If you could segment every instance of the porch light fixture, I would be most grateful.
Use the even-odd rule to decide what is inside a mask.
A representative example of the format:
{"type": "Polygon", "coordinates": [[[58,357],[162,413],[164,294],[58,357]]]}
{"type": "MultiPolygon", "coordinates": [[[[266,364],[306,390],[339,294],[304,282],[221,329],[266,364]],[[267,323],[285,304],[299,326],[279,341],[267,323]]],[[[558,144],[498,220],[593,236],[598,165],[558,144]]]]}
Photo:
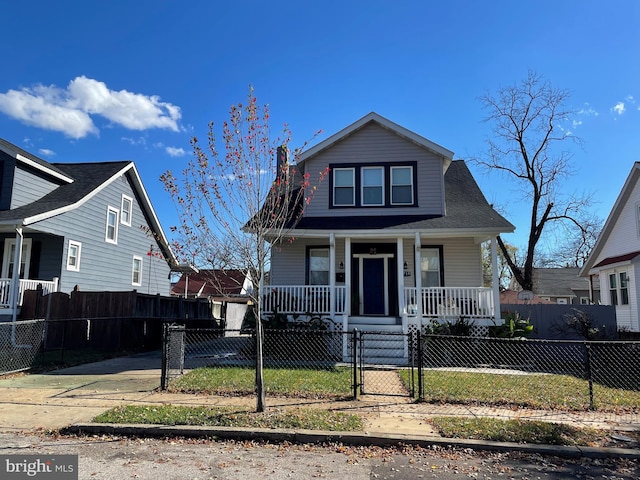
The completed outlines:
{"type": "Polygon", "coordinates": [[[407,271],[408,269],[408,264],[405,260],[403,267],[404,265],[404,270],[407,271]]]}
{"type": "Polygon", "coordinates": [[[344,270],[344,262],[342,261],[340,261],[339,266],[339,270],[344,270]]]}

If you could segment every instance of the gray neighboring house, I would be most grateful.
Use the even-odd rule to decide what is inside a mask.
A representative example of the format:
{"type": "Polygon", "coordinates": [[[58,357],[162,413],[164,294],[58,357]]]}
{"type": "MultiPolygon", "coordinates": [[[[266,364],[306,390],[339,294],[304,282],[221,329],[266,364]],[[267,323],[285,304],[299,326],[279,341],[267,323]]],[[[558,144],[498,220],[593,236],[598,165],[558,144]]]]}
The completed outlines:
{"type": "Polygon", "coordinates": [[[0,278],[0,316],[14,318],[20,306],[23,292],[41,285],[45,292],[60,291],[69,293],[75,288],[85,291],[126,291],[137,290],[142,293],[170,295],[169,273],[177,262],[164,234],[133,162],[127,161],[89,163],[50,163],[0,138],[0,246],[2,250],[0,278]]]}
{"type": "Polygon", "coordinates": [[[593,302],[591,300],[589,280],[580,276],[580,268],[566,267],[564,268],[535,268],[532,273],[533,285],[533,292],[542,299],[550,301],[557,304],[576,305],[583,305],[594,303],[599,303],[599,288],[594,290],[594,297],[593,302]]]}
{"type": "MultiPolygon", "coordinates": [[[[453,152],[375,113],[371,113],[301,154],[297,163],[298,169],[313,176],[329,168],[329,173],[291,233],[295,241],[272,250],[270,284],[263,289],[263,314],[268,316],[275,311],[294,317],[314,313],[331,319],[340,330],[404,332],[416,331],[433,319],[452,320],[460,318],[491,324],[500,317],[498,280],[494,278],[493,287],[483,287],[482,243],[491,239],[494,247],[497,234],[514,231],[513,226],[489,205],[463,160],[453,160],[453,152]]],[[[493,271],[497,273],[495,248],[493,248],[493,271]]],[[[386,359],[404,352],[386,352],[386,359]]]]}

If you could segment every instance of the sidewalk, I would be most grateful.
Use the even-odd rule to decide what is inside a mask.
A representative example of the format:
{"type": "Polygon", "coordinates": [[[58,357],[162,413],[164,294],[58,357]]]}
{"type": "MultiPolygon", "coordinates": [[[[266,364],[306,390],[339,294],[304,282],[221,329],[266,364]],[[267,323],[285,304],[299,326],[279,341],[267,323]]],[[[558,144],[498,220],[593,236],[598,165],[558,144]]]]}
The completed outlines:
{"type": "MultiPolygon", "coordinates": [[[[109,360],[59,370],[43,374],[16,375],[0,379],[0,432],[57,430],[76,425],[72,430],[95,433],[101,431],[115,433],[124,431],[126,427],[89,425],[93,417],[112,407],[131,404],[158,404],[224,406],[237,406],[244,409],[255,408],[255,397],[230,397],[184,394],[174,394],[158,391],[160,379],[160,356],[157,352],[109,360]]],[[[323,400],[267,397],[267,408],[308,407],[323,408],[363,415],[367,421],[367,430],[360,434],[342,434],[335,432],[304,432],[304,438],[338,438],[354,443],[376,444],[385,442],[414,441],[451,444],[456,443],[477,448],[480,442],[456,442],[438,437],[426,420],[429,416],[448,415],[476,417],[481,416],[551,420],[585,426],[623,431],[631,429],[638,430],[640,425],[631,423],[630,417],[609,415],[600,419],[597,413],[569,413],[561,415],[556,412],[549,419],[550,412],[414,403],[407,397],[362,396],[358,401],[327,402],[323,400]]],[[[243,438],[259,435],[263,437],[300,435],[300,432],[253,431],[246,429],[217,429],[193,427],[170,427],[138,426],[137,431],[145,435],[176,432],[191,436],[198,432],[202,435],[232,437],[243,438]]],[[[624,455],[636,455],[640,459],[640,449],[636,446],[632,449],[625,449],[624,455]]],[[[509,445],[510,449],[526,447],[509,445]]],[[[557,454],[558,447],[549,448],[557,454]]]]}

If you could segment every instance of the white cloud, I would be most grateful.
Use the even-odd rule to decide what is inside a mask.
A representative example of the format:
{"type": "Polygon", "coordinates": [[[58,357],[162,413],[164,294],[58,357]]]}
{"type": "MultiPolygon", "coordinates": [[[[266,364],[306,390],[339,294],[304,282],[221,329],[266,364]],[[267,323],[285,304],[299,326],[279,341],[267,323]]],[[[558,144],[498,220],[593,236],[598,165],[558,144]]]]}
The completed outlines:
{"type": "Polygon", "coordinates": [[[94,123],[92,116],[100,116],[118,125],[131,130],[144,130],[152,128],[169,129],[175,131],[179,130],[178,123],[181,117],[181,108],[169,103],[160,101],[160,97],[154,95],[148,96],[123,90],[117,91],[108,89],[104,83],[81,75],[72,80],[66,89],[43,85],[0,93],[0,111],[24,123],[49,130],[59,131],[72,138],[81,138],[91,134],[98,134],[99,130],[94,123]]]}
{"type": "Polygon", "coordinates": [[[186,151],[182,148],[178,148],[169,146],[164,150],[172,157],[181,157],[186,155],[186,151]]]}
{"type": "Polygon", "coordinates": [[[593,109],[589,103],[585,103],[582,109],[580,109],[577,113],[578,115],[589,116],[597,116],[600,114],[594,109],[593,109]]]}
{"type": "Polygon", "coordinates": [[[142,146],[146,145],[146,138],[144,137],[133,138],[131,137],[121,137],[121,140],[128,143],[132,145],[142,145],[142,146]]]}
{"type": "Polygon", "coordinates": [[[43,148],[42,148],[38,150],[39,154],[45,156],[54,156],[56,155],[55,152],[49,149],[43,148]]]}
{"type": "Polygon", "coordinates": [[[622,115],[625,111],[625,106],[624,102],[618,102],[615,106],[611,108],[612,109],[610,110],[619,115],[622,115]]]}

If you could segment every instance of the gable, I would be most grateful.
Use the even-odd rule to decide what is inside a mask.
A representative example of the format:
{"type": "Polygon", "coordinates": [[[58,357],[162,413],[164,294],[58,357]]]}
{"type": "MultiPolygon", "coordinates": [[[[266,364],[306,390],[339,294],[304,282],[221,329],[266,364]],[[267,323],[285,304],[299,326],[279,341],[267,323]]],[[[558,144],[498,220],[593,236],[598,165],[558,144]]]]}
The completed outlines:
{"type": "Polygon", "coordinates": [[[640,163],[636,161],[609,215],[594,247],[587,261],[581,271],[581,275],[587,275],[590,269],[609,258],[618,257],[634,252],[640,251],[640,163]]]}
{"type": "MultiPolygon", "coordinates": [[[[393,208],[393,215],[442,215],[444,211],[443,190],[443,175],[445,158],[417,144],[374,122],[371,122],[323,149],[304,162],[304,170],[312,174],[329,169],[329,176],[320,185],[312,201],[305,210],[305,216],[322,216],[328,213],[335,217],[348,217],[356,214],[366,216],[388,215],[389,211],[384,207],[377,207],[332,208],[332,189],[333,179],[332,172],[337,168],[355,168],[356,186],[360,185],[361,167],[386,167],[385,174],[388,176],[390,166],[413,166],[417,195],[416,206],[393,208]]],[[[388,177],[386,182],[388,188],[388,177]]]]}

